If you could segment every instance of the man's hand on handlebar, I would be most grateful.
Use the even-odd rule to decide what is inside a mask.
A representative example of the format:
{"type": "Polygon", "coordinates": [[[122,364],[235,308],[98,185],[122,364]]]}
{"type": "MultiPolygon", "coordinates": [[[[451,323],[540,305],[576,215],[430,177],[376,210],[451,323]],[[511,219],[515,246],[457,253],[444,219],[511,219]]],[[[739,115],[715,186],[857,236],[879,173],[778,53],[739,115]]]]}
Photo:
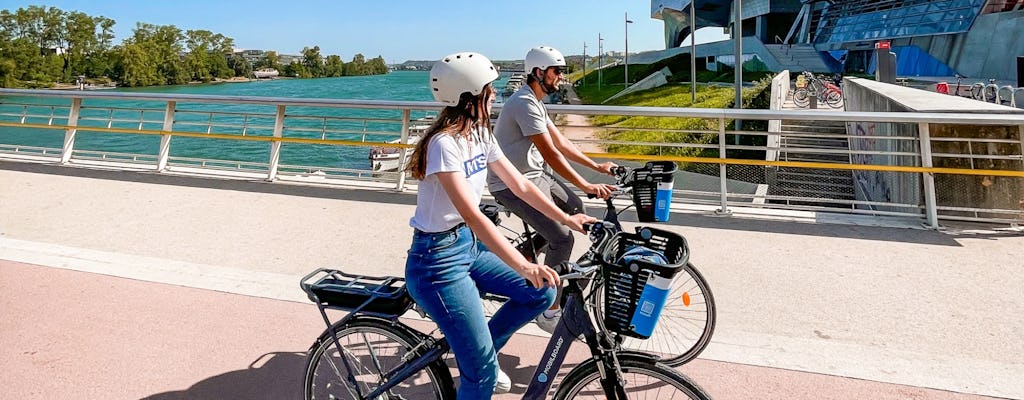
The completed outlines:
{"type": "Polygon", "coordinates": [[[607,184],[589,184],[582,188],[581,189],[586,193],[604,199],[608,199],[617,189],[615,186],[607,184]]]}
{"type": "Polygon", "coordinates": [[[584,224],[592,224],[598,221],[596,218],[581,213],[568,216],[568,217],[564,224],[571,229],[583,233],[587,232],[583,229],[584,224]]]}
{"type": "Polygon", "coordinates": [[[604,162],[606,163],[597,164],[597,171],[611,176],[615,176],[614,171],[619,166],[612,162],[604,162]]]}

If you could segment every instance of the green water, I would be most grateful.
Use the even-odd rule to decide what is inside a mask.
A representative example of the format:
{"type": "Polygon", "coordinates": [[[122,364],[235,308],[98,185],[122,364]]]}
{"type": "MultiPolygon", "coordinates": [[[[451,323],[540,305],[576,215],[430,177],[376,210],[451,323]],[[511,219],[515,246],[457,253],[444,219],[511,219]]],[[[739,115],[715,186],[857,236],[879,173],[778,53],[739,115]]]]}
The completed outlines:
{"type": "MultiPolygon", "coordinates": [[[[231,96],[413,101],[432,101],[427,71],[397,71],[385,75],[311,79],[284,79],[231,83],[114,89],[105,92],[184,94],[231,96]]],[[[192,103],[178,102],[172,131],[191,132],[206,132],[209,123],[222,126],[212,128],[211,133],[239,134],[243,125],[247,126],[245,135],[272,136],[275,106],[238,104],[192,103]],[[209,111],[218,111],[211,121],[209,111]]],[[[400,124],[393,122],[364,122],[364,118],[398,120],[401,116],[400,111],[296,107],[287,107],[284,137],[321,138],[321,130],[361,130],[399,132],[400,124]],[[298,115],[354,118],[352,120],[302,118],[298,115]]],[[[129,129],[161,130],[165,104],[161,102],[84,99],[78,126],[115,127],[129,129]]],[[[269,159],[270,143],[222,139],[173,137],[170,156],[245,162],[266,163],[269,159]]],[[[364,169],[368,167],[368,147],[284,143],[281,150],[281,164],[364,169]]],[[[65,125],[70,100],[20,97],[0,97],[0,121],[17,122],[25,114],[27,123],[65,125]]],[[[158,155],[160,138],[154,135],[114,134],[81,129],[76,137],[74,149],[149,155],[158,155]]],[[[64,139],[63,130],[14,128],[0,127],[0,144],[60,149],[64,139]]],[[[362,140],[362,135],[327,132],[326,139],[362,140]]],[[[381,142],[398,136],[367,136],[366,140],[381,142]]],[[[503,76],[494,86],[501,87],[507,76],[503,76]]],[[[423,116],[426,112],[413,112],[412,118],[423,116]]]]}

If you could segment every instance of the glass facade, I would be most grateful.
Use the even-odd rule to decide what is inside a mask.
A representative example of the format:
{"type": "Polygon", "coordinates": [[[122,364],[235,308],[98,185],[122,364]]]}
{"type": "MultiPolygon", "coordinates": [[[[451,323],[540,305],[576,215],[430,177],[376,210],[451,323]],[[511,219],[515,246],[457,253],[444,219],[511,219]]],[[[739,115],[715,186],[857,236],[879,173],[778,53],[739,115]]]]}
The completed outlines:
{"type": "Polygon", "coordinates": [[[979,14],[986,0],[862,0],[837,1],[824,10],[820,26],[814,38],[814,44],[838,44],[865,41],[966,32],[979,14]]]}

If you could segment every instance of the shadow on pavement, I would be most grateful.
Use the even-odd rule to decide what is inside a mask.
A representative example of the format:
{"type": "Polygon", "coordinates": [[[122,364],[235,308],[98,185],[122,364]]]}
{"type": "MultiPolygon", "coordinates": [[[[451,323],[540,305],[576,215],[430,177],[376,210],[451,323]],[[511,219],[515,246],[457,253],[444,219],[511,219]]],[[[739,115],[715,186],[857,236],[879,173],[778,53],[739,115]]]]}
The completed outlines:
{"type": "Polygon", "coordinates": [[[56,175],[85,178],[201,188],[311,197],[318,198],[412,205],[416,202],[415,192],[401,193],[384,189],[377,189],[333,187],[293,184],[279,184],[258,180],[247,180],[208,176],[189,176],[166,174],[149,171],[129,171],[102,169],[41,163],[0,161],[0,169],[20,172],[56,175]]]}
{"type": "Polygon", "coordinates": [[[306,357],[304,353],[284,352],[264,354],[252,363],[248,369],[232,371],[203,380],[182,391],[160,393],[145,397],[141,400],[234,400],[266,400],[299,399],[303,397],[302,374],[297,372],[305,367],[306,357]]]}

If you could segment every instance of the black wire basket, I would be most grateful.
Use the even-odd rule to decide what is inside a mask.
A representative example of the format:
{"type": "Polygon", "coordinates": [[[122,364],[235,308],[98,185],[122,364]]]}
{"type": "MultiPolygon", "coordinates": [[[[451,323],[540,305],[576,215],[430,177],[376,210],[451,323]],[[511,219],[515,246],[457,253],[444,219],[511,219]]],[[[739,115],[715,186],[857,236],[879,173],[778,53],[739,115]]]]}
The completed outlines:
{"type": "MultiPolygon", "coordinates": [[[[647,227],[638,227],[636,233],[619,232],[610,242],[602,254],[604,286],[604,324],[607,329],[623,335],[644,339],[651,335],[636,326],[634,318],[638,310],[642,312],[659,314],[662,304],[648,304],[642,299],[645,288],[650,280],[657,278],[666,279],[670,282],[679,271],[683,269],[688,260],[689,252],[686,240],[676,233],[647,227]],[[635,259],[626,263],[622,262],[623,253],[637,246],[642,247],[664,255],[666,263],[652,262],[641,259],[635,259]]],[[[657,322],[656,314],[650,326],[657,322]]]]}
{"type": "Polygon", "coordinates": [[[677,168],[676,163],[669,161],[652,161],[646,163],[644,167],[637,168],[632,171],[633,200],[635,205],[638,219],[641,222],[656,222],[655,212],[657,197],[658,185],[662,183],[671,185],[673,181],[673,175],[677,168]]]}

